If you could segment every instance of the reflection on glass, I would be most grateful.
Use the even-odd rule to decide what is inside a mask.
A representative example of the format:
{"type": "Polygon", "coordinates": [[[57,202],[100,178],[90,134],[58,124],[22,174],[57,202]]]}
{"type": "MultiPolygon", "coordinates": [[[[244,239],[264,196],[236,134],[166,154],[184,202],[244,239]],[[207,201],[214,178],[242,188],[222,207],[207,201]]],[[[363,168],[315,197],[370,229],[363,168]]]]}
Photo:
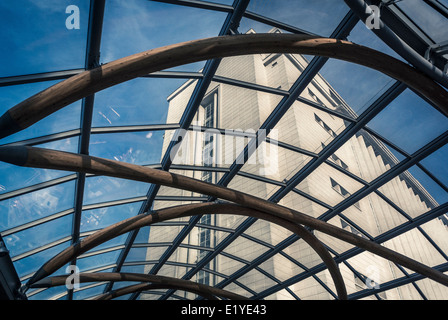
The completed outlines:
{"type": "Polygon", "coordinates": [[[83,258],[79,258],[77,261],[77,265],[76,265],[79,269],[80,272],[84,272],[91,269],[94,269],[109,265],[111,265],[115,264],[119,255],[121,251],[122,250],[116,250],[114,251],[108,252],[87,257],[83,258]]]}
{"type": "MultiPolygon", "coordinates": [[[[137,78],[106,89],[95,94],[95,104],[92,122],[93,127],[112,126],[136,125],[151,124],[161,124],[166,123],[168,109],[167,97],[185,82],[185,80],[156,78],[137,78]]],[[[178,123],[181,115],[177,115],[178,118],[170,119],[167,123],[178,123]]]]}
{"type": "Polygon", "coordinates": [[[443,165],[448,157],[448,145],[446,145],[439,149],[421,161],[421,163],[428,171],[434,175],[443,183],[448,187],[448,166],[443,165]]]}
{"type": "MultiPolygon", "coordinates": [[[[0,194],[10,192],[22,188],[48,181],[71,174],[69,172],[63,171],[36,168],[22,167],[9,164],[5,162],[0,162],[0,175],[1,179],[0,186],[0,194]]],[[[69,138],[35,146],[37,147],[70,152],[77,152],[78,138],[69,138]]]]}
{"type": "Polygon", "coordinates": [[[221,26],[227,14],[220,12],[208,11],[187,7],[149,1],[131,0],[133,1],[111,1],[106,3],[104,19],[101,53],[102,53],[101,62],[107,62],[136,53],[176,43],[215,36],[219,33],[221,26]]]}
{"type": "Polygon", "coordinates": [[[75,182],[73,181],[72,181],[29,193],[0,202],[0,229],[2,230],[11,228],[40,218],[46,217],[52,214],[60,212],[73,207],[74,203],[74,198],[75,182]]]}
{"type": "Polygon", "coordinates": [[[140,208],[143,202],[137,202],[135,203],[113,206],[104,207],[96,209],[88,210],[84,210],[82,213],[80,231],[83,232],[100,229],[104,228],[121,221],[129,218],[138,214],[140,208]]]}
{"type": "Polygon", "coordinates": [[[100,176],[96,177],[88,177],[86,180],[86,184],[84,194],[84,205],[95,203],[99,203],[136,197],[146,195],[150,185],[149,183],[140,182],[104,176],[100,176]]]}
{"type": "Polygon", "coordinates": [[[74,291],[73,295],[73,299],[76,300],[82,300],[99,295],[101,295],[104,291],[106,287],[106,285],[105,284],[101,284],[91,287],[92,288],[87,288],[83,290],[74,291]]]}
{"type": "Polygon", "coordinates": [[[397,6],[405,12],[410,18],[416,24],[431,37],[434,42],[439,43],[448,40],[446,32],[448,25],[446,18],[431,7],[425,1],[413,0],[408,0],[406,1],[401,1],[397,2],[397,6]]]}
{"type": "MultiPolygon", "coordinates": [[[[329,36],[333,31],[341,20],[349,10],[345,3],[336,1],[316,0],[312,1],[302,0],[279,0],[273,1],[255,0],[250,2],[247,10],[267,17],[311,32],[323,36],[329,36]]],[[[245,32],[245,27],[243,24],[240,29],[245,32]]]]}
{"type": "Polygon", "coordinates": [[[159,163],[161,158],[161,151],[163,139],[166,131],[150,131],[146,132],[113,133],[107,134],[92,134],[90,141],[90,155],[103,158],[140,165],[145,165],[159,163]]]}
{"type": "Polygon", "coordinates": [[[352,63],[334,59],[329,59],[319,73],[337,93],[342,98],[341,102],[349,112],[359,115],[384,92],[392,84],[393,80],[385,74],[369,68],[352,63]]]}
{"type": "MultiPolygon", "coordinates": [[[[14,265],[18,274],[19,278],[30,275],[38,270],[41,266],[60,252],[65,249],[70,245],[70,242],[65,242],[65,243],[55,246],[40,252],[19,260],[14,261],[14,265]]],[[[55,275],[66,274],[66,266],[65,265],[51,275],[55,275]]]]}

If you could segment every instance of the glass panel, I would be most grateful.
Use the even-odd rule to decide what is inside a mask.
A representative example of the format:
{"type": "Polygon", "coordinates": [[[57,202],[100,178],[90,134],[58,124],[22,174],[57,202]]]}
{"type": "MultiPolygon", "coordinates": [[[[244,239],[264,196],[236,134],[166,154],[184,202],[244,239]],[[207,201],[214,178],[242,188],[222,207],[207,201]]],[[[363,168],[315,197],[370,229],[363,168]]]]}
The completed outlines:
{"type": "Polygon", "coordinates": [[[416,282],[416,283],[423,293],[428,300],[445,300],[448,293],[447,287],[441,284],[430,279],[425,279],[421,280],[416,282]]]}
{"type": "MultiPolygon", "coordinates": [[[[277,142],[272,142],[270,143],[262,142],[256,150],[252,154],[243,166],[240,171],[267,178],[278,182],[282,182],[290,175],[292,170],[298,171],[312,158],[302,154],[279,146],[277,142]]],[[[269,137],[273,137],[272,132],[271,132],[269,137]]]]}
{"type": "Polygon", "coordinates": [[[33,227],[20,232],[8,235],[4,239],[6,246],[10,252],[11,257],[13,257],[28,251],[32,250],[68,236],[71,235],[72,225],[72,214],[33,227]]]}
{"type": "Polygon", "coordinates": [[[89,0],[76,1],[76,6],[71,0],[55,1],[33,1],[29,0],[19,1],[8,0],[0,2],[0,10],[1,14],[0,25],[1,30],[10,30],[2,37],[3,47],[8,49],[1,52],[1,61],[9,61],[0,68],[0,77],[77,68],[84,68],[89,11],[89,0]],[[71,11],[74,6],[76,11],[71,11]]]}
{"type": "Polygon", "coordinates": [[[235,176],[228,185],[228,188],[236,190],[245,193],[264,199],[266,199],[270,196],[274,194],[279,188],[279,187],[259,181],[239,176],[235,176]]]}
{"type": "Polygon", "coordinates": [[[231,244],[224,249],[224,252],[240,258],[245,260],[249,262],[253,260],[262,254],[269,250],[268,248],[255,242],[248,239],[241,237],[236,238],[231,244]]]}
{"type": "Polygon", "coordinates": [[[53,287],[42,291],[32,295],[29,293],[33,292],[31,290],[27,291],[27,296],[28,300],[51,300],[53,297],[58,296],[67,292],[67,288],[64,286],[56,286],[58,287],[53,287]]]}
{"type": "Polygon", "coordinates": [[[126,240],[128,236],[128,234],[124,234],[113,238],[91,249],[84,254],[90,254],[100,250],[112,248],[119,247],[124,245],[126,240]]]}
{"type": "MultiPolygon", "coordinates": [[[[314,234],[323,244],[336,253],[342,253],[352,249],[356,247],[351,244],[334,237],[328,235],[319,231],[314,231],[314,234]]],[[[343,228],[342,221],[339,216],[329,219],[328,223],[340,228],[343,228]]]]}
{"type": "MultiPolygon", "coordinates": [[[[0,175],[2,178],[0,184],[0,194],[2,194],[23,188],[69,175],[72,173],[65,171],[43,169],[37,168],[23,167],[12,165],[5,162],[0,162],[0,175]]],[[[61,140],[55,141],[48,143],[35,146],[38,147],[62,151],[73,152],[77,152],[78,138],[68,138],[61,140]]]]}
{"type": "MultiPolygon", "coordinates": [[[[294,243],[283,250],[283,254],[289,255],[293,259],[297,261],[302,266],[307,268],[311,268],[316,266],[322,263],[322,260],[319,256],[303,239],[299,239],[299,240],[294,242],[294,243]]],[[[300,274],[305,271],[304,269],[295,263],[294,263],[289,259],[285,261],[285,265],[288,265],[288,268],[283,271],[285,277],[289,278],[300,274]]],[[[281,255],[277,254],[283,258],[276,258],[279,260],[287,259],[281,255]]]]}
{"type": "Polygon", "coordinates": [[[445,165],[446,161],[448,158],[448,145],[446,145],[439,149],[421,161],[420,163],[428,170],[438,179],[448,187],[448,166],[445,165]]]}
{"type": "Polygon", "coordinates": [[[304,192],[321,201],[333,207],[334,206],[350,196],[364,186],[362,184],[324,163],[323,163],[306,178],[298,184],[297,189],[304,192]]]}
{"type": "Polygon", "coordinates": [[[91,288],[86,289],[77,291],[75,290],[73,295],[73,299],[76,300],[81,300],[85,299],[102,294],[104,291],[106,287],[106,285],[99,285],[91,288]]]}
{"type": "Polygon", "coordinates": [[[137,78],[111,87],[99,92],[95,96],[95,104],[92,121],[93,127],[134,125],[152,124],[175,123],[179,122],[181,114],[173,115],[167,119],[168,111],[168,106],[167,99],[177,88],[181,87],[186,80],[167,79],[159,78],[137,78]]]}
{"type": "Polygon", "coordinates": [[[416,191],[415,192],[426,205],[429,208],[435,207],[448,201],[448,193],[444,190],[437,184],[419,168],[417,166],[413,166],[408,170],[409,174],[413,177],[412,181],[417,186],[412,188],[416,191]]]}
{"type": "Polygon", "coordinates": [[[247,297],[251,297],[253,294],[248,291],[244,288],[232,282],[224,287],[223,289],[233,293],[241,295],[247,297]]]}
{"type": "MultiPolygon", "coordinates": [[[[348,11],[347,6],[343,3],[332,1],[319,0],[315,1],[297,0],[282,0],[272,1],[256,0],[249,3],[248,10],[282,22],[311,32],[323,36],[329,36],[333,31],[348,11]]],[[[240,29],[244,31],[247,27],[243,24],[240,29]]]]}
{"type": "Polygon", "coordinates": [[[301,300],[328,300],[332,298],[332,297],[324,287],[313,277],[309,277],[289,287],[301,300]]]}
{"type": "Polygon", "coordinates": [[[150,236],[145,239],[141,239],[141,243],[156,243],[161,242],[168,243],[173,241],[176,237],[182,230],[185,226],[159,226],[155,225],[150,227],[149,235],[150,236]]]}
{"type": "Polygon", "coordinates": [[[163,137],[166,133],[163,131],[151,131],[147,132],[112,133],[106,134],[92,134],[90,142],[90,155],[123,162],[141,165],[145,165],[159,163],[161,159],[160,149],[161,151],[163,137]]]}
{"type": "Polygon", "coordinates": [[[413,218],[421,214],[427,212],[431,208],[439,206],[437,202],[443,203],[448,200],[448,194],[443,190],[421,171],[421,170],[414,166],[408,171],[393,179],[378,189],[382,193],[413,218]]]}
{"type": "MultiPolygon", "coordinates": [[[[312,107],[302,102],[296,101],[285,114],[279,122],[275,125],[274,129],[269,135],[269,137],[299,148],[315,153],[319,153],[325,145],[329,144],[334,139],[345,129],[346,125],[342,119],[331,115],[323,111],[312,107]]],[[[298,159],[293,162],[298,164],[293,166],[292,164],[288,165],[290,172],[296,167],[301,168],[309,158],[308,156],[297,156],[298,159]]]]}
{"type": "Polygon", "coordinates": [[[303,269],[299,267],[290,260],[286,258],[283,254],[279,253],[261,264],[259,267],[269,274],[273,276],[277,279],[282,282],[287,280],[294,276],[298,275],[304,271],[303,269]]]}
{"type": "MultiPolygon", "coordinates": [[[[194,39],[199,39],[218,35],[222,24],[226,18],[226,13],[208,11],[187,7],[149,1],[143,1],[134,0],[125,2],[117,1],[108,2],[105,8],[103,34],[101,51],[102,55],[102,62],[107,62],[139,52],[194,39]]],[[[193,71],[199,70],[198,65],[193,71]]]]}
{"type": "Polygon", "coordinates": [[[355,175],[368,183],[372,181],[389,170],[405,158],[399,154],[399,153],[380,141],[365,130],[361,130],[345,143],[333,154],[329,157],[327,161],[331,162],[355,175]]]}
{"type": "Polygon", "coordinates": [[[109,252],[95,255],[83,258],[79,258],[77,261],[77,267],[79,268],[80,272],[86,272],[87,270],[94,269],[104,266],[113,265],[117,262],[117,259],[121,251],[122,250],[116,250],[109,252]]]}
{"type": "Polygon", "coordinates": [[[100,208],[96,209],[88,210],[84,210],[82,213],[80,229],[81,232],[85,232],[104,228],[121,221],[137,215],[142,204],[142,202],[137,202],[135,203],[127,204],[100,208]]]}
{"type": "Polygon", "coordinates": [[[339,110],[347,112],[351,114],[359,115],[383,93],[387,90],[390,85],[394,83],[393,79],[382,73],[366,67],[345,61],[333,59],[329,59],[320,71],[320,75],[315,78],[318,82],[327,81],[327,86],[336,92],[340,103],[339,110]]]}
{"type": "Polygon", "coordinates": [[[136,237],[134,241],[134,243],[148,243],[149,233],[152,227],[151,226],[147,226],[139,229],[136,237]]]}
{"type": "Polygon", "coordinates": [[[129,252],[126,258],[126,262],[151,261],[158,261],[161,256],[165,251],[168,247],[133,247],[129,252]]]}
{"type": "MultiPolygon", "coordinates": [[[[65,242],[65,243],[55,246],[40,252],[19,260],[14,261],[14,265],[18,274],[19,278],[27,276],[37,271],[41,266],[60,252],[65,249],[70,245],[70,242],[65,242]]],[[[65,265],[51,275],[65,274],[66,266],[65,265]]]]}
{"type": "Polygon", "coordinates": [[[220,254],[219,254],[216,261],[217,265],[217,272],[221,273],[222,274],[230,276],[241,268],[245,266],[246,265],[242,263],[227,256],[220,254]]]}
{"type": "Polygon", "coordinates": [[[71,181],[66,183],[61,184],[33,192],[29,193],[0,202],[0,229],[3,230],[7,229],[41,218],[46,217],[50,215],[73,207],[74,203],[74,199],[75,181],[71,181]]]}
{"type": "Polygon", "coordinates": [[[257,219],[243,234],[248,235],[266,243],[272,245],[276,245],[282,241],[288,236],[292,233],[288,230],[275,224],[267,222],[268,221],[257,219]]]}
{"type": "Polygon", "coordinates": [[[320,216],[325,213],[328,209],[315,201],[315,199],[309,199],[302,195],[297,193],[301,191],[297,189],[295,189],[288,193],[280,200],[279,204],[316,218],[320,216]]]}
{"type": "Polygon", "coordinates": [[[276,282],[257,270],[253,269],[252,270],[248,272],[242,276],[237,279],[237,281],[258,293],[278,284],[276,282]]]}
{"type": "MultiPolygon", "coordinates": [[[[424,264],[430,267],[434,267],[447,261],[444,258],[432,245],[423,235],[420,231],[416,229],[411,230],[398,236],[384,243],[384,245],[408,257],[424,264]]],[[[410,275],[414,272],[405,268],[410,275]]]]}
{"type": "MultiPolygon", "coordinates": [[[[392,229],[397,226],[409,221],[403,215],[392,207],[387,202],[374,192],[360,200],[358,207],[353,206],[343,212],[344,216],[351,220],[352,222],[361,227],[369,234],[373,237],[379,236],[383,233],[392,229]]],[[[353,233],[353,228],[341,219],[341,227],[353,233]]]]}
{"type": "Polygon", "coordinates": [[[109,201],[118,200],[146,195],[150,185],[149,183],[140,182],[104,176],[98,176],[96,177],[87,177],[84,195],[84,205],[109,201]]]}
{"type": "Polygon", "coordinates": [[[448,238],[446,235],[448,231],[447,217],[446,215],[432,220],[422,225],[421,227],[423,230],[440,249],[445,255],[448,254],[448,238]]]}
{"type": "Polygon", "coordinates": [[[404,59],[388,46],[378,37],[370,30],[366,26],[364,22],[360,21],[353,29],[348,36],[347,40],[360,45],[363,45],[381,52],[389,55],[395,58],[400,60],[405,61],[404,59]]]}
{"type": "Polygon", "coordinates": [[[368,126],[387,139],[409,153],[413,153],[447,130],[448,128],[448,119],[440,114],[437,110],[433,108],[417,95],[408,89],[397,98],[384,110],[369,123],[368,126]]]}
{"type": "MultiPolygon", "coordinates": [[[[302,72],[308,65],[309,61],[301,55],[297,54],[256,54],[252,55],[247,55],[232,57],[227,57],[223,58],[216,72],[216,75],[245,82],[251,84],[257,84],[262,86],[285,91],[290,90],[292,86],[296,81],[302,72]]],[[[270,95],[260,93],[259,96],[269,100],[270,95]]],[[[233,88],[229,85],[224,85],[225,88],[233,88]]],[[[269,32],[274,33],[275,29],[269,32]]]]}
{"type": "MultiPolygon", "coordinates": [[[[1,144],[4,144],[51,134],[62,132],[79,128],[80,124],[81,108],[81,101],[77,101],[48,116],[44,119],[25,129],[10,136],[1,139],[1,144]]],[[[2,103],[0,107],[0,114],[2,114],[22,101],[57,83],[57,81],[46,81],[37,83],[25,84],[12,86],[0,87],[0,96],[2,99],[2,103]]]]}
{"type": "Polygon", "coordinates": [[[436,42],[442,42],[447,40],[447,36],[445,31],[448,27],[448,24],[445,18],[440,14],[423,1],[413,0],[409,0],[407,1],[402,1],[397,3],[398,7],[404,11],[408,16],[436,42]]]}
{"type": "Polygon", "coordinates": [[[145,267],[145,265],[137,265],[125,266],[125,265],[121,268],[121,272],[126,273],[144,273],[145,267]]]}

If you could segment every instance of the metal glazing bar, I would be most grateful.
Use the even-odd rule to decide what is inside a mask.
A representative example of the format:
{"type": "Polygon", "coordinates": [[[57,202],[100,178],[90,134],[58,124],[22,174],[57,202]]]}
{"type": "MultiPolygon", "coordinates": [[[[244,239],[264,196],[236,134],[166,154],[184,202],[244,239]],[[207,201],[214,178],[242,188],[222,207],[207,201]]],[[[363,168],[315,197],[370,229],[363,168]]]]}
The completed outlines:
{"type": "Polygon", "coordinates": [[[349,125],[335,138],[327,145],[323,149],[317,158],[312,159],[289,180],[287,187],[280,189],[273,198],[277,201],[282,198],[291,190],[297,186],[301,182],[327,159],[349,140],[372,119],[378,114],[394,99],[405,90],[406,86],[400,82],[396,82],[389,89],[374,102],[358,117],[357,122],[349,125]]]}
{"type": "MultiPolygon", "coordinates": [[[[430,77],[444,86],[448,88],[448,76],[441,70],[437,68],[419,54],[411,47],[395,34],[387,25],[387,20],[384,24],[380,19],[378,28],[373,28],[372,31],[401,56],[430,77]]],[[[366,21],[369,16],[368,6],[364,0],[344,0],[351,9],[359,16],[362,21],[366,21]]]]}
{"type": "MultiPolygon", "coordinates": [[[[89,70],[99,66],[101,39],[105,4],[105,0],[90,0],[90,6],[89,21],[88,25],[85,66],[86,70],[89,70]]],[[[79,139],[78,152],[81,154],[89,154],[90,133],[92,124],[93,109],[94,103],[94,94],[85,97],[82,101],[81,118],[80,128],[81,132],[79,139]]],[[[79,172],[75,189],[74,206],[74,210],[72,228],[72,244],[77,243],[80,239],[80,227],[82,211],[86,174],[79,172]]],[[[73,296],[73,289],[68,289],[68,300],[72,300],[73,296]]],[[[76,265],[76,259],[71,262],[71,265],[76,265]]]]}
{"type": "Polygon", "coordinates": [[[0,87],[33,83],[66,79],[74,75],[76,75],[86,70],[84,69],[73,69],[69,70],[57,71],[41,73],[24,75],[5,77],[0,77],[0,87]]]}
{"type": "MultiPolygon", "coordinates": [[[[303,90],[311,81],[328,59],[323,57],[315,57],[310,63],[290,90],[288,96],[285,96],[263,124],[260,128],[272,129],[282,116],[300,95],[303,90]]],[[[248,159],[248,150],[252,149],[250,143],[257,145],[258,135],[252,139],[242,152],[237,161],[232,164],[229,172],[225,173],[218,183],[218,185],[226,186],[236,175],[243,165],[236,163],[240,163],[241,159],[248,159]]],[[[233,234],[220,243],[223,248],[215,248],[216,253],[207,255],[203,260],[209,262],[226,247],[235,240],[238,236],[252,225],[257,220],[253,218],[249,218],[239,225],[238,231],[233,234]]],[[[352,12],[349,12],[341,22],[331,36],[333,38],[345,38],[355,26],[358,20],[352,12]]],[[[179,237],[185,238],[189,232],[188,228],[180,232],[179,237]]],[[[190,277],[200,269],[200,265],[190,271],[190,275],[186,275],[187,278],[190,277]]],[[[193,220],[191,223],[192,225],[198,222],[193,220]]],[[[214,199],[212,196],[209,201],[214,199]]],[[[170,295],[163,296],[166,298],[170,295]]]]}
{"type": "MultiPolygon", "coordinates": [[[[193,118],[197,111],[214,76],[222,59],[213,59],[206,62],[203,73],[204,77],[198,81],[182,116],[180,122],[180,129],[188,129],[191,125],[193,118]]],[[[249,0],[234,0],[232,7],[233,10],[228,15],[220,31],[219,36],[231,34],[231,30],[236,31],[240,21],[249,3],[249,0]]],[[[173,139],[170,143],[164,156],[161,162],[163,170],[169,170],[172,163],[170,158],[171,152],[180,146],[181,142],[177,141],[181,136],[176,134],[182,131],[177,131],[173,139]]],[[[153,185],[148,192],[148,200],[142,207],[139,213],[143,213],[150,209],[160,186],[153,185]]],[[[158,264],[151,269],[150,273],[156,273],[157,271],[175,250],[177,242],[167,250],[162,257],[162,263],[158,264]]],[[[122,263],[127,255],[126,249],[117,264],[119,268],[122,263]]],[[[199,216],[191,217],[192,227],[200,220],[199,216]]],[[[132,233],[129,238],[128,244],[131,246],[137,234],[132,233]]],[[[175,239],[182,241],[182,233],[175,239]]],[[[136,299],[135,294],[130,299],[136,299]]]]}

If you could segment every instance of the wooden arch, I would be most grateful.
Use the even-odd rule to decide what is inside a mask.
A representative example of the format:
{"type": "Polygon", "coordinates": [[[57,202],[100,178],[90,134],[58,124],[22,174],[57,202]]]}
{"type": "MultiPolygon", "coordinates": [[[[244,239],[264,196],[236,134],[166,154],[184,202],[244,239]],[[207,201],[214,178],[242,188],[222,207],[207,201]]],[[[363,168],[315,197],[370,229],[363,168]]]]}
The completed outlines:
{"type": "MultiPolygon", "coordinates": [[[[28,127],[49,115],[78,100],[104,89],[146,74],[189,63],[210,59],[249,54],[266,53],[293,53],[313,55],[344,60],[374,69],[402,82],[429,101],[444,114],[448,116],[448,93],[434,81],[414,68],[394,58],[375,50],[346,41],[303,35],[281,34],[249,34],[217,37],[181,43],[147,51],[117,60],[81,73],[63,81],[23,101],[9,110],[0,117],[0,139],[28,127]]],[[[0,160],[18,165],[34,167],[90,173],[158,184],[200,193],[233,202],[249,209],[264,213],[281,220],[315,229],[380,256],[412,270],[448,287],[448,276],[412,259],[325,222],[294,210],[238,191],[167,172],[90,156],[28,147],[0,147],[0,160]]],[[[45,269],[46,263],[30,280],[28,286],[49,274],[45,269]]]]}
{"type": "Polygon", "coordinates": [[[40,280],[54,272],[80,255],[103,243],[130,231],[159,222],[193,215],[214,214],[224,214],[241,215],[264,220],[274,223],[283,227],[296,234],[306,242],[321,258],[327,267],[333,279],[339,299],[343,300],[347,299],[347,294],[343,279],[338,267],[326,248],[322,244],[315,236],[303,227],[299,225],[271,214],[234,204],[212,203],[202,203],[200,204],[193,204],[170,207],[146,214],[132,217],[112,225],[97,232],[85,238],[78,243],[70,246],[48,261],[42,266],[28,282],[28,287],[38,284],[40,280]]]}
{"type": "Polygon", "coordinates": [[[104,89],[129,80],[155,72],[185,64],[216,58],[262,53],[292,53],[322,56],[343,60],[374,69],[402,82],[427,99],[438,109],[448,116],[448,94],[443,88],[430,78],[412,67],[395,58],[364,46],[341,40],[304,35],[276,33],[272,34],[249,34],[214,37],[175,44],[147,51],[116,60],[71,77],[21,102],[4,113],[0,118],[0,139],[26,128],[58,110],[78,100],[104,89]]]}
{"type": "MultiPolygon", "coordinates": [[[[401,254],[335,226],[300,212],[236,190],[165,171],[132,164],[85,155],[46,149],[20,146],[16,147],[9,147],[0,147],[0,160],[18,165],[41,168],[89,173],[162,185],[208,195],[220,199],[226,200],[258,211],[263,212],[284,220],[314,229],[378,255],[386,259],[410,269],[448,287],[448,276],[443,273],[401,254]]],[[[30,284],[48,275],[45,265],[35,273],[28,283],[30,284]]]]}
{"type": "MultiPolygon", "coordinates": [[[[164,276],[146,274],[115,272],[100,272],[96,273],[79,273],[78,276],[79,283],[112,281],[117,282],[123,281],[136,282],[144,282],[142,283],[125,287],[105,293],[94,298],[94,300],[106,300],[121,296],[126,294],[144,290],[165,288],[182,290],[194,293],[210,300],[216,300],[216,297],[224,298],[232,300],[246,300],[246,297],[221,289],[187,280],[180,279],[164,276]]],[[[62,275],[43,279],[33,284],[31,288],[47,288],[57,286],[65,285],[69,275],[62,275]]]]}

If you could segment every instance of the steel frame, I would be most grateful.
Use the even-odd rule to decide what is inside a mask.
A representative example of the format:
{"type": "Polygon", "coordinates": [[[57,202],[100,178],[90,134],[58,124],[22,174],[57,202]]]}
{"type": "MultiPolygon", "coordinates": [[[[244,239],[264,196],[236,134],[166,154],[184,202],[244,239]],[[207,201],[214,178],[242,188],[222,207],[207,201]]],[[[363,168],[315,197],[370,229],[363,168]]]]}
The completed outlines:
{"type": "MultiPolygon", "coordinates": [[[[4,86],[42,81],[51,80],[63,79],[79,73],[84,69],[78,70],[71,70],[24,76],[12,77],[0,79],[0,86],[4,86]]],[[[398,174],[397,171],[404,170],[415,164],[430,174],[418,161],[439,148],[446,143],[446,133],[440,137],[439,141],[425,150],[420,150],[413,155],[407,157],[405,163],[401,165],[399,170],[392,172],[388,172],[382,176],[380,180],[376,181],[374,185],[378,185],[384,183],[398,174]]],[[[31,141],[14,143],[31,145],[49,141],[48,139],[58,139],[62,137],[71,137],[79,135],[81,141],[80,150],[88,148],[89,125],[89,117],[88,112],[83,112],[83,125],[79,131],[77,130],[63,134],[58,134],[48,137],[38,138],[31,141]]],[[[446,203],[421,216],[415,220],[411,220],[407,223],[394,229],[394,231],[388,232],[388,237],[393,237],[402,233],[423,223],[441,215],[448,211],[446,203]]],[[[157,1],[182,5],[192,6],[203,9],[220,11],[230,13],[234,11],[234,7],[209,3],[205,3],[201,1],[183,0],[174,0],[170,1],[166,0],[155,0],[157,1]]],[[[297,33],[305,32],[299,29],[269,19],[244,10],[243,16],[253,20],[258,21],[281,28],[285,30],[297,33]]],[[[332,148],[325,148],[326,152],[320,154],[314,158],[316,162],[326,163],[327,156],[331,155],[330,150],[337,150],[337,145],[342,145],[340,135],[333,141],[336,141],[332,148]]],[[[321,218],[326,219],[343,210],[343,207],[355,202],[360,195],[354,196],[338,207],[334,208],[328,208],[327,213],[321,218]]],[[[294,183],[298,180],[305,178],[308,173],[303,172],[299,175],[296,175],[296,181],[287,183],[281,186],[282,190],[295,191],[299,191],[293,187],[294,183]]],[[[387,284],[387,288],[394,288],[400,286],[405,280],[396,279],[387,284]]],[[[237,86],[242,84],[229,79],[221,79],[215,76],[212,76],[213,81],[220,81],[224,83],[233,83],[237,86]]],[[[411,275],[405,279],[407,283],[419,280],[421,276],[411,275]]],[[[83,103],[83,109],[88,110],[93,103],[93,98],[90,102],[86,98],[83,103]]],[[[91,133],[95,132],[107,132],[115,130],[110,128],[94,128],[91,133]]],[[[287,95],[285,92],[277,91],[271,89],[259,88],[262,90],[269,90],[271,93],[287,95]]],[[[433,176],[429,176],[434,180],[447,192],[447,187],[433,176]]],[[[160,73],[159,76],[165,76],[182,77],[188,75],[176,74],[169,75],[160,73]]],[[[443,272],[447,271],[446,263],[436,268],[443,272]]],[[[373,240],[379,244],[387,237],[383,235],[377,239],[373,240]]],[[[189,74],[189,78],[203,79],[202,75],[197,75],[189,74]]],[[[350,297],[357,298],[364,297],[366,293],[359,293],[350,297]]],[[[79,230],[73,232],[72,239],[79,238],[79,230]]],[[[276,201],[286,194],[286,191],[283,191],[276,196],[276,201]]],[[[239,276],[227,277],[229,283],[236,280],[239,276]]],[[[117,264],[117,270],[124,264],[124,259],[117,264]]],[[[375,187],[370,186],[365,189],[376,192],[375,187]]],[[[356,124],[363,120],[362,116],[353,122],[356,124]]],[[[347,257],[347,252],[339,257],[342,261],[346,261],[341,257],[347,257]]],[[[268,296],[267,292],[257,295],[259,297],[268,296]]],[[[250,267],[256,267],[257,263],[251,262],[250,267]]],[[[27,192],[27,190],[23,189],[17,191],[18,193],[27,192]]],[[[132,244],[132,242],[127,242],[126,248],[132,244]]],[[[373,110],[378,111],[380,107],[376,106],[373,110]]],[[[236,174],[246,175],[236,170],[236,174]]],[[[82,178],[77,181],[83,185],[82,178]]],[[[78,201],[82,204],[82,200],[77,196],[78,201]]],[[[95,32],[88,35],[95,37],[95,32]]],[[[254,90],[256,85],[249,85],[254,90]]],[[[401,93],[397,91],[393,94],[399,95],[401,93]]],[[[383,106],[384,107],[389,103],[386,101],[383,106]]],[[[97,17],[92,20],[98,22],[97,17]]],[[[35,222],[36,225],[44,221],[35,222]]],[[[76,230],[76,221],[74,225],[74,230],[76,230]]],[[[257,177],[262,181],[263,177],[257,177]]],[[[79,207],[75,210],[79,213],[79,207]]],[[[260,263],[266,260],[260,259],[260,263]]],[[[435,248],[441,251],[436,245],[435,248]]],[[[96,33],[96,37],[101,34],[96,33]]],[[[92,0],[92,4],[96,1],[92,0]]],[[[99,38],[97,43],[99,46],[99,38]]],[[[403,86],[400,90],[404,90],[403,86]]],[[[250,178],[258,178],[253,176],[250,178]]],[[[41,188],[35,186],[33,188],[41,188]]],[[[166,294],[163,298],[167,298],[166,294]]],[[[393,97],[388,99],[395,99],[393,97]]],[[[180,127],[175,126],[176,129],[180,127]]],[[[89,54],[88,56],[93,57],[89,54]]]]}

